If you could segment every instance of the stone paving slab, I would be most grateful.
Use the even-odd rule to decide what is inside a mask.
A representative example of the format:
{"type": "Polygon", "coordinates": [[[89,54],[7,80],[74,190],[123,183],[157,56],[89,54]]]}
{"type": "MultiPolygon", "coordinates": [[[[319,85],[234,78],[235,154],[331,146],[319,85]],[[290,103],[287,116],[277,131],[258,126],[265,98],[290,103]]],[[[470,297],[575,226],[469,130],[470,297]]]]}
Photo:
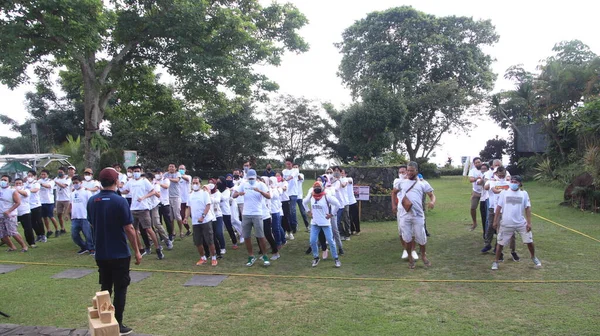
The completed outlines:
{"type": "Polygon", "coordinates": [[[194,276],[183,285],[186,286],[208,286],[213,287],[218,286],[221,282],[227,278],[227,276],[225,275],[197,275],[195,276],[194,276]]]}
{"type": "Polygon", "coordinates": [[[14,265],[0,264],[0,274],[3,274],[11,272],[21,268],[25,266],[23,265],[14,265]]]}
{"type": "Polygon", "coordinates": [[[151,276],[153,274],[150,272],[146,272],[130,271],[131,284],[132,283],[136,283],[141,281],[151,276]]]}
{"type": "MultiPolygon", "coordinates": [[[[0,324],[0,336],[90,336],[89,331],[85,329],[76,329],[58,328],[52,327],[30,326],[23,326],[12,324],[0,324]]],[[[131,334],[131,336],[152,336],[145,334],[131,334]]]]}
{"type": "Polygon", "coordinates": [[[57,279],[78,279],[90,274],[96,271],[97,270],[89,269],[69,269],[54,275],[50,278],[57,279]]]}

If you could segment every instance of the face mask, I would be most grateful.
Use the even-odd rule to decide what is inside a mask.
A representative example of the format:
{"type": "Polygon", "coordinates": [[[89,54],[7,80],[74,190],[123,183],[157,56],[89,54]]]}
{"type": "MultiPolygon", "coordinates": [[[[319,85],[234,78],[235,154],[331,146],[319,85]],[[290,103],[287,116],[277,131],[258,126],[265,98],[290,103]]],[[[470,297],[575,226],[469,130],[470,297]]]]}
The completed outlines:
{"type": "Polygon", "coordinates": [[[206,186],[210,189],[208,190],[213,190],[215,186],[215,184],[211,183],[210,183],[206,186]]]}
{"type": "Polygon", "coordinates": [[[516,191],[519,189],[519,184],[517,183],[510,183],[509,186],[511,190],[516,191]]]}
{"type": "Polygon", "coordinates": [[[59,173],[56,175],[60,178],[64,177],[64,173],[59,173]]]}
{"type": "Polygon", "coordinates": [[[226,183],[227,188],[233,188],[234,186],[234,185],[233,181],[229,180],[227,180],[226,183]]]}
{"type": "Polygon", "coordinates": [[[133,176],[135,179],[139,179],[141,176],[141,172],[135,172],[134,171],[133,176]]]}
{"type": "Polygon", "coordinates": [[[31,183],[35,180],[33,178],[29,177],[28,179],[27,177],[27,182],[30,183],[31,183]]]}
{"type": "Polygon", "coordinates": [[[277,179],[278,182],[282,182],[283,180],[284,179],[280,176],[278,176],[277,179]]]}
{"type": "Polygon", "coordinates": [[[315,188],[314,191],[316,194],[320,194],[322,191],[322,189],[320,188],[315,188]]]}
{"type": "Polygon", "coordinates": [[[130,178],[134,175],[130,172],[126,172],[128,173],[126,174],[128,178],[130,178]]]}
{"type": "Polygon", "coordinates": [[[342,173],[337,172],[332,175],[336,178],[340,178],[341,174],[342,173]]]}
{"type": "Polygon", "coordinates": [[[7,188],[8,186],[8,182],[3,180],[1,181],[0,182],[0,187],[3,188],[7,188]]]}
{"type": "Polygon", "coordinates": [[[156,180],[161,180],[162,179],[162,175],[160,174],[156,174],[158,175],[155,175],[156,180]]]}
{"type": "Polygon", "coordinates": [[[244,167],[243,169],[245,174],[247,174],[249,170],[249,167],[244,167]]]}
{"type": "Polygon", "coordinates": [[[92,176],[87,175],[85,177],[84,175],[84,179],[87,181],[90,181],[92,178],[92,176]]]}
{"type": "Polygon", "coordinates": [[[194,191],[198,191],[200,189],[200,185],[196,184],[194,184],[193,186],[192,184],[192,188],[194,191]]]}
{"type": "Polygon", "coordinates": [[[185,173],[185,170],[183,169],[179,169],[179,173],[182,175],[186,174],[185,173]]]}
{"type": "Polygon", "coordinates": [[[15,186],[15,189],[18,190],[22,190],[23,188],[23,186],[15,186]]]}
{"type": "Polygon", "coordinates": [[[237,174],[234,174],[233,177],[236,181],[237,180],[241,177],[237,174]]]}
{"type": "Polygon", "coordinates": [[[256,180],[252,179],[250,179],[249,178],[248,183],[252,186],[255,184],[256,180]]]}
{"type": "Polygon", "coordinates": [[[328,177],[326,178],[330,179],[334,176],[330,173],[329,173],[325,175],[328,177]]]}
{"type": "Polygon", "coordinates": [[[79,190],[81,188],[81,184],[73,184],[73,188],[76,190],[79,190]]]}
{"type": "Polygon", "coordinates": [[[401,173],[400,172],[398,176],[400,176],[398,177],[402,179],[405,178],[406,175],[401,173]]]}
{"type": "Polygon", "coordinates": [[[271,171],[272,169],[271,168],[267,168],[267,171],[271,171]]]}

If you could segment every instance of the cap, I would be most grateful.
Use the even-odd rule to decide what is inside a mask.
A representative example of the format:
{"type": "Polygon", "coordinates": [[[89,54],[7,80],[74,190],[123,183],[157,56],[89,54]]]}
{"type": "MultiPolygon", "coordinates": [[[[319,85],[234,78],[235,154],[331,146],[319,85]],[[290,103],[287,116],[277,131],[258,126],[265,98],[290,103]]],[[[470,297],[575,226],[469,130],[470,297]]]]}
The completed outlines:
{"type": "Polygon", "coordinates": [[[84,171],[84,173],[88,173],[93,174],[93,172],[91,168],[86,168],[84,171]]]}
{"type": "Polygon", "coordinates": [[[313,185],[313,188],[318,188],[316,187],[322,188],[323,185],[321,181],[315,181],[313,185]]]}
{"type": "Polygon", "coordinates": [[[71,169],[75,170],[77,169],[73,166],[71,165],[67,167],[69,168],[67,169],[71,169]]]}
{"type": "Polygon", "coordinates": [[[254,177],[255,179],[257,176],[257,174],[255,170],[253,169],[249,169],[246,176],[248,178],[254,177]]]}
{"type": "Polygon", "coordinates": [[[104,180],[116,182],[118,180],[119,174],[115,169],[111,167],[103,168],[99,175],[99,180],[104,180]]]}
{"type": "Polygon", "coordinates": [[[523,180],[521,176],[519,175],[513,175],[511,178],[511,180],[515,180],[519,182],[520,183],[522,183],[523,180]]]}

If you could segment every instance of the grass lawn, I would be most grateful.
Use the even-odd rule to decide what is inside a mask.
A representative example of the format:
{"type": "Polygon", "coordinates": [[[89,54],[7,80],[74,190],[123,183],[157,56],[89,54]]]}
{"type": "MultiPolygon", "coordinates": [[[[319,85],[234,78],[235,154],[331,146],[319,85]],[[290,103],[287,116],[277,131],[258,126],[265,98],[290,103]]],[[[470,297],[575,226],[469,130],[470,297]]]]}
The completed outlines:
{"type": "MultiPolygon", "coordinates": [[[[325,260],[316,268],[310,268],[311,256],[304,255],[309,235],[303,231],[282,250],[283,258],[264,269],[258,262],[253,268],[244,267],[246,256],[242,250],[229,250],[217,268],[194,266],[198,257],[190,238],[175,241],[175,250],[166,252],[166,260],[156,260],[154,254],[144,259],[138,269],[234,273],[217,287],[182,287],[192,274],[159,271],[143,281],[130,286],[124,322],[137,332],[161,335],[220,335],[241,334],[332,335],[433,334],[454,335],[531,334],[554,335],[599,335],[597,324],[600,319],[600,243],[534,217],[533,230],[537,253],[543,264],[543,269],[534,269],[526,248],[519,243],[517,249],[523,260],[519,264],[506,259],[498,271],[490,271],[493,255],[478,252],[483,246],[480,228],[470,233],[469,203],[470,185],[461,177],[446,177],[430,181],[438,198],[436,209],[427,213],[431,236],[428,245],[428,254],[433,266],[427,270],[419,261],[415,270],[408,270],[407,263],[400,260],[401,251],[395,222],[362,223],[363,233],[344,244],[345,255],[340,269],[334,269],[332,260],[325,260]],[[587,280],[579,283],[543,283],[551,280],[587,280]],[[506,280],[532,280],[537,282],[510,283],[506,280]]],[[[69,266],[28,265],[22,269],[0,276],[0,310],[12,315],[10,319],[0,318],[0,323],[87,328],[86,309],[98,288],[96,274],[76,280],[50,279],[69,266]]],[[[600,238],[600,220],[598,215],[558,206],[562,198],[562,190],[530,182],[525,185],[531,197],[533,212],[596,238],[600,238]]],[[[0,252],[0,261],[31,262],[96,267],[91,257],[75,255],[76,246],[66,237],[54,238],[25,254],[0,252]]]]}

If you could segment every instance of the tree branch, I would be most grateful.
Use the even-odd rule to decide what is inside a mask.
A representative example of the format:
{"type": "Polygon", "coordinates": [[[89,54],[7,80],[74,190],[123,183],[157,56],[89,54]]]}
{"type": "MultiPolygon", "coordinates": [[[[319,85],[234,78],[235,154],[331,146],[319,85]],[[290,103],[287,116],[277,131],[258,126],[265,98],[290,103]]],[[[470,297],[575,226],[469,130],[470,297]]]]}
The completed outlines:
{"type": "Polygon", "coordinates": [[[104,68],[99,78],[100,84],[104,84],[108,75],[115,65],[121,61],[133,48],[138,42],[134,40],[127,43],[120,52],[111,59],[104,68]]]}

